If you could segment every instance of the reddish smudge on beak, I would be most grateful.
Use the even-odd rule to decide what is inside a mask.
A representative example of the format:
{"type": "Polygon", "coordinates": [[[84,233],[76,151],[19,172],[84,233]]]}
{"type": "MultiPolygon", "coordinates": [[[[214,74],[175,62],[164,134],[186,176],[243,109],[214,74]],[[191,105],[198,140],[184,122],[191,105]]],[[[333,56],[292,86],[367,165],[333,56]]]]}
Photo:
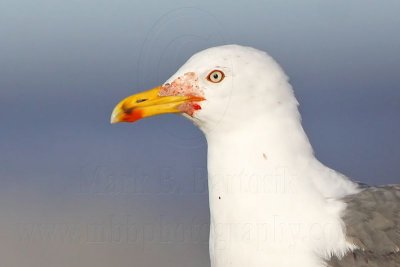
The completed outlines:
{"type": "Polygon", "coordinates": [[[140,110],[134,109],[129,112],[124,114],[123,120],[127,122],[134,122],[143,118],[142,113],[144,113],[140,110]]]}

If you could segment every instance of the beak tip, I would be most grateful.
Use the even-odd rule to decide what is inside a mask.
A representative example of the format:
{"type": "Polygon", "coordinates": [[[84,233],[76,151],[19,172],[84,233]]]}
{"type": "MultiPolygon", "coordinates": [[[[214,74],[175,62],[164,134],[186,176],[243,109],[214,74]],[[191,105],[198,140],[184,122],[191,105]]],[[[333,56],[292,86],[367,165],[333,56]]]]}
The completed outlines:
{"type": "Polygon", "coordinates": [[[114,118],[111,118],[110,123],[111,124],[113,125],[119,123],[120,121],[114,118]]]}
{"type": "Polygon", "coordinates": [[[110,124],[115,124],[119,122],[119,120],[117,114],[114,112],[113,112],[110,119],[110,124]]]}

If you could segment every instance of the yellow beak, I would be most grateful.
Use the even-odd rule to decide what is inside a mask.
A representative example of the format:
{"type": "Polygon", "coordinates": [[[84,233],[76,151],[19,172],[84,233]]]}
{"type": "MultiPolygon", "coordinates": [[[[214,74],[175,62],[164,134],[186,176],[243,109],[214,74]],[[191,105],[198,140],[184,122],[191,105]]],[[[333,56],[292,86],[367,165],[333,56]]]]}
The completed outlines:
{"type": "Polygon", "coordinates": [[[162,87],[158,86],[150,90],[129,96],[117,104],[112,113],[111,118],[111,123],[128,122],[134,122],[140,119],[161,114],[174,113],[180,113],[185,112],[179,107],[188,102],[195,102],[205,100],[201,97],[197,96],[174,95],[172,96],[160,96],[159,93],[162,87]]]}

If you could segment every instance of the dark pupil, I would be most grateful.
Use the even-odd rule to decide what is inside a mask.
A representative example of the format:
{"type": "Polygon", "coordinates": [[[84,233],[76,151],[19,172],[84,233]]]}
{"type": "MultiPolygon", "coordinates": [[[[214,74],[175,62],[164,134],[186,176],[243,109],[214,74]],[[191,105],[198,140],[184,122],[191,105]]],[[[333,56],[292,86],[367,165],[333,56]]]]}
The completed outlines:
{"type": "Polygon", "coordinates": [[[219,77],[218,73],[215,73],[213,76],[214,79],[217,79],[219,77]]]}

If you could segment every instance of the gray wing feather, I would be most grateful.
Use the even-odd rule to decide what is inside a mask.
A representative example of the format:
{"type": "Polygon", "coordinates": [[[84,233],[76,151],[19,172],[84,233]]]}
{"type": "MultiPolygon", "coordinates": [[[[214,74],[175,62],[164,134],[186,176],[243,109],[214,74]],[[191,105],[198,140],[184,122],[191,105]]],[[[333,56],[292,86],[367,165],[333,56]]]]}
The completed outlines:
{"type": "Polygon", "coordinates": [[[400,267],[400,185],[390,185],[392,186],[373,187],[369,187],[357,194],[346,196],[343,200],[347,205],[346,210],[342,218],[346,228],[346,235],[349,241],[359,248],[348,253],[344,257],[340,258],[334,256],[327,262],[328,266],[335,267],[400,267]]]}

